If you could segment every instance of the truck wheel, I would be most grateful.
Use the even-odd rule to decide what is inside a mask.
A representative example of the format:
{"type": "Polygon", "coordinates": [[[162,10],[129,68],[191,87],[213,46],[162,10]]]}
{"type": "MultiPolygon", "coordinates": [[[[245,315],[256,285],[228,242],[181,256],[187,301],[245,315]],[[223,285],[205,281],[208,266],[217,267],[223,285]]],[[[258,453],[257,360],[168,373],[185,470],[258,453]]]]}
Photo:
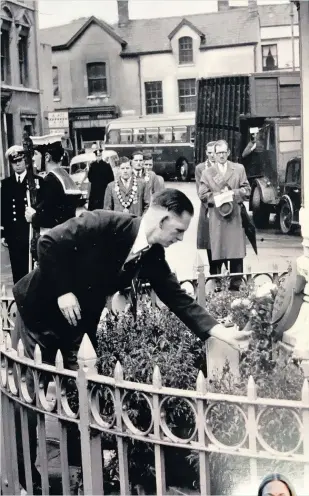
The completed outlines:
{"type": "Polygon", "coordinates": [[[270,213],[269,208],[262,200],[260,191],[258,187],[255,187],[252,194],[252,206],[253,220],[256,228],[260,229],[267,228],[269,224],[269,219],[270,213]]]}
{"type": "Polygon", "coordinates": [[[279,223],[280,229],[283,234],[288,234],[292,233],[294,229],[293,220],[293,210],[289,201],[285,200],[281,203],[281,204],[279,208],[279,223]]]}
{"type": "Polygon", "coordinates": [[[189,165],[186,159],[181,159],[177,164],[176,168],[177,174],[177,178],[181,181],[188,181],[189,179],[189,165]]]}

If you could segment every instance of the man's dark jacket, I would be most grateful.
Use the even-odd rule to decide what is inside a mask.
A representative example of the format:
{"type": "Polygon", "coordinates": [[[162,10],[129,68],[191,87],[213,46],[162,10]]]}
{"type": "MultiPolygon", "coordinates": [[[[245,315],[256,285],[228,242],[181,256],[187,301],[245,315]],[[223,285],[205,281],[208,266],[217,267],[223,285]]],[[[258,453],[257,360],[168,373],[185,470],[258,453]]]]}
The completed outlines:
{"type": "MultiPolygon", "coordinates": [[[[14,286],[13,293],[22,318],[36,341],[44,347],[48,346],[52,335],[62,340],[68,340],[71,333],[95,335],[100,316],[108,296],[128,286],[135,274],[124,274],[121,270],[132,248],[138,232],[141,220],[128,214],[99,210],[92,212],[87,212],[56,227],[40,238],[38,247],[39,267],[26,276],[14,286]],[[71,292],[76,296],[80,304],[82,318],[77,328],[70,326],[58,308],[57,297],[71,292]]],[[[179,283],[166,262],[164,249],[159,245],[153,245],[143,257],[142,261],[141,276],[148,279],[152,287],[158,296],[193,332],[204,341],[208,336],[208,332],[217,322],[181,288],[179,283]]]]}
{"type": "Polygon", "coordinates": [[[88,210],[103,209],[105,193],[107,186],[110,182],[114,181],[114,176],[113,171],[109,163],[102,160],[96,161],[90,164],[88,175],[88,179],[91,185],[90,190],[89,199],[88,210]]]}

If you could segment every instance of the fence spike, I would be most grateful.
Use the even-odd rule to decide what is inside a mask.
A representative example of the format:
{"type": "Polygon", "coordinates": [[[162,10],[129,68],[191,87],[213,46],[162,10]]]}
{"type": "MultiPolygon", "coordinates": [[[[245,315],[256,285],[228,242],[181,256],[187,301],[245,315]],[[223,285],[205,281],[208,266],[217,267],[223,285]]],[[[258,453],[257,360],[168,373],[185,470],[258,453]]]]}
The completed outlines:
{"type": "Polygon", "coordinates": [[[202,371],[203,370],[200,370],[197,377],[196,384],[196,391],[199,393],[206,394],[207,390],[206,386],[206,382],[205,377],[202,371]]]}
{"type": "Polygon", "coordinates": [[[84,334],[79,350],[77,355],[78,359],[78,363],[80,361],[82,362],[87,361],[93,359],[97,359],[97,356],[91,341],[88,335],[89,334],[84,334]]]}
{"type": "Polygon", "coordinates": [[[6,297],[7,296],[6,287],[4,283],[1,288],[1,295],[2,297],[6,297]]]}
{"type": "Polygon", "coordinates": [[[119,361],[117,361],[114,371],[114,377],[115,381],[120,382],[124,381],[123,380],[123,369],[119,361]]]}
{"type": "Polygon", "coordinates": [[[275,263],[273,263],[273,272],[278,272],[278,265],[275,263]]]}
{"type": "Polygon", "coordinates": [[[254,379],[252,375],[249,376],[247,387],[247,394],[249,399],[251,400],[255,400],[257,397],[257,388],[254,379]]]}
{"type": "Polygon", "coordinates": [[[7,332],[5,338],[5,347],[7,351],[12,349],[12,342],[11,338],[10,333],[7,332]]]}
{"type": "Polygon", "coordinates": [[[302,389],[302,402],[307,405],[309,405],[309,381],[305,377],[302,389]]]}
{"type": "Polygon", "coordinates": [[[17,347],[17,351],[18,357],[23,358],[24,356],[24,347],[23,343],[21,339],[19,339],[17,347]]]}
{"type": "Polygon", "coordinates": [[[158,365],[155,365],[154,367],[153,374],[152,383],[153,381],[153,386],[157,388],[161,388],[162,386],[162,379],[160,370],[158,365]]]}
{"type": "Polygon", "coordinates": [[[35,345],[34,354],[34,362],[37,366],[38,365],[42,364],[42,355],[41,350],[38,344],[35,345]]]}
{"type": "Polygon", "coordinates": [[[5,335],[3,329],[2,322],[0,322],[0,345],[3,345],[5,342],[5,335]]]}
{"type": "Polygon", "coordinates": [[[63,356],[60,349],[57,350],[55,361],[55,365],[58,370],[62,370],[64,369],[63,356]]]}

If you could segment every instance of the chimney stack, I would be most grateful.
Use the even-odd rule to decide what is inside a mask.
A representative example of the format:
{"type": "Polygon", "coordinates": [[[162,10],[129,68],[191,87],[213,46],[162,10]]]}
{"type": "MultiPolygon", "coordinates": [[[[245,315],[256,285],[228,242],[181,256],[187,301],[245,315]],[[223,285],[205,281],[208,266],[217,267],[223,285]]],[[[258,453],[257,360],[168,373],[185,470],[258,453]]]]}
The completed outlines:
{"type": "Polygon", "coordinates": [[[128,0],[117,0],[118,10],[118,26],[121,27],[126,26],[128,23],[129,19],[129,15],[128,0]]]}
{"type": "Polygon", "coordinates": [[[229,10],[229,0],[218,0],[218,11],[224,11],[229,10]]]}
{"type": "Polygon", "coordinates": [[[248,0],[248,6],[249,12],[254,13],[254,12],[258,12],[258,9],[257,0],[248,0]]]}

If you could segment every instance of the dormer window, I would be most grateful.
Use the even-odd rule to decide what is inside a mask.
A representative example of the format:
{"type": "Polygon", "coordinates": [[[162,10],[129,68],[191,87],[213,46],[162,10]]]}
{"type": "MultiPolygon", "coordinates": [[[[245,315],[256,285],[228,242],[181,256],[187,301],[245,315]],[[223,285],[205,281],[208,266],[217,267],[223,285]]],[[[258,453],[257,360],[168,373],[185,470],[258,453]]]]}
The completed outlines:
{"type": "Polygon", "coordinates": [[[193,63],[193,41],[191,37],[186,36],[179,39],[179,64],[188,64],[193,63]]]}
{"type": "Polygon", "coordinates": [[[88,63],[87,66],[88,91],[88,96],[96,96],[104,94],[105,96],[107,93],[107,83],[106,62],[96,62],[94,63],[88,63]]]}

